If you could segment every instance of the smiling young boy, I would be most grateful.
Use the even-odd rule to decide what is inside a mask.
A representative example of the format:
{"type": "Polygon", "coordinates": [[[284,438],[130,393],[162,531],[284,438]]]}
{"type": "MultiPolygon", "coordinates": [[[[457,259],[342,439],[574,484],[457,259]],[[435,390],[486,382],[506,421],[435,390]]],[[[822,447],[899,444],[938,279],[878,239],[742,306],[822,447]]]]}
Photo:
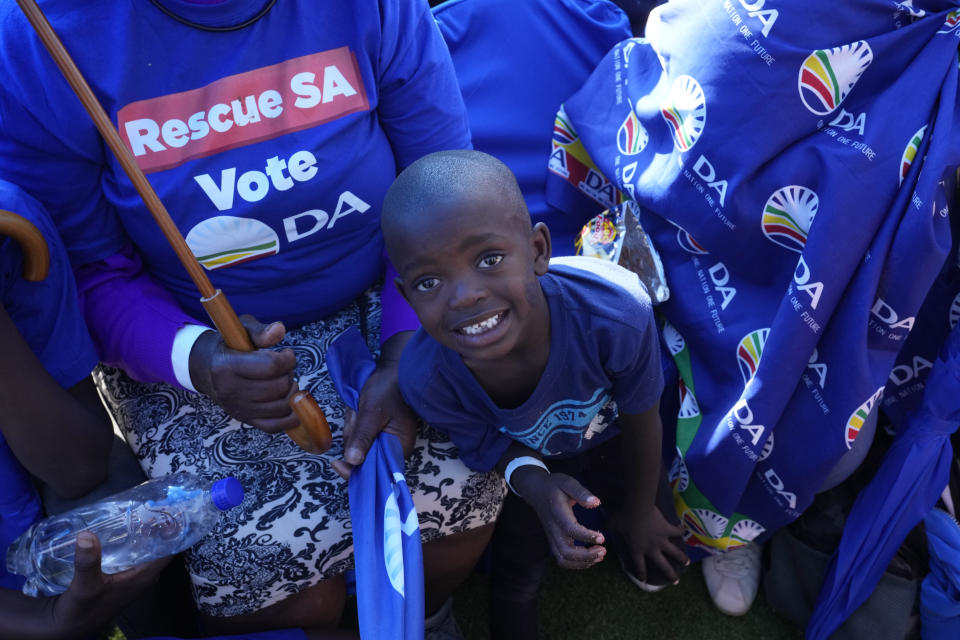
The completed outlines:
{"type": "Polygon", "coordinates": [[[550,234],[542,222],[533,227],[517,183],[506,166],[491,156],[475,151],[449,151],[426,155],[401,173],[386,194],[381,223],[388,252],[398,272],[397,287],[416,312],[423,326],[405,347],[400,368],[400,387],[406,401],[425,421],[448,434],[468,467],[499,470],[521,502],[509,495],[497,526],[510,532],[500,562],[495,555],[491,594],[492,637],[536,637],[536,595],[551,551],[563,568],[586,568],[601,560],[606,553],[603,534],[578,522],[572,507],[597,508],[600,500],[571,475],[605,462],[607,457],[621,457],[622,504],[608,524],[623,542],[622,555],[632,580],[647,591],[659,588],[644,582],[656,567],[667,581],[678,580],[673,564],[687,562],[677,540],[683,529],[667,520],[655,504],[661,472],[661,426],[657,410],[663,384],[651,302],[636,275],[611,263],[584,257],[550,260],[550,234]]]}

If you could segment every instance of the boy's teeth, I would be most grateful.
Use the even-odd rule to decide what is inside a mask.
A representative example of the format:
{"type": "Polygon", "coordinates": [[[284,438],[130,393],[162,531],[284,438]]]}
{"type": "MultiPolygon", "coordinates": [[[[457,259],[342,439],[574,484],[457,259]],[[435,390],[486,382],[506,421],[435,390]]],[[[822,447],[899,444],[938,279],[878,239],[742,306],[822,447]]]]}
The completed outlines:
{"type": "Polygon", "coordinates": [[[483,321],[473,325],[467,326],[462,329],[463,333],[470,335],[474,335],[490,329],[497,325],[500,320],[500,314],[497,314],[483,321]]]}

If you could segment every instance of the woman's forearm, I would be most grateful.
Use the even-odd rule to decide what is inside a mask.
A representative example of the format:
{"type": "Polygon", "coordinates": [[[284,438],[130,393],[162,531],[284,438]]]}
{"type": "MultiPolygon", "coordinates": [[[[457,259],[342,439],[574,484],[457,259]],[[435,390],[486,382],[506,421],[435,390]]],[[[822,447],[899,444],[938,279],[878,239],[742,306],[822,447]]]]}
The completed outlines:
{"type": "Polygon", "coordinates": [[[163,381],[177,385],[171,358],[172,345],[178,329],[188,324],[201,324],[182,311],[170,293],[161,286],[143,270],[140,259],[130,246],[103,260],[79,267],[75,272],[83,312],[101,361],[107,364],[123,368],[132,377],[143,382],[163,381]]]}

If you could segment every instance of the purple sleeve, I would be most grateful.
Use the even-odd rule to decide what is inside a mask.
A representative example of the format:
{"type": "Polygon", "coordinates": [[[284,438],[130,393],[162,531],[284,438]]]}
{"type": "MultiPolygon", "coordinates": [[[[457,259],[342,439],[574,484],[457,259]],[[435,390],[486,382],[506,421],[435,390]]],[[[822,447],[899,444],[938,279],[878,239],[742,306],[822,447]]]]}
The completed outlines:
{"type": "Polygon", "coordinates": [[[381,328],[381,345],[394,334],[404,331],[415,331],[421,326],[413,309],[403,298],[395,286],[394,281],[398,274],[385,252],[384,259],[386,266],[383,287],[381,294],[382,311],[381,328]]]}
{"type": "Polygon", "coordinates": [[[134,379],[144,382],[164,381],[178,386],[171,361],[172,345],[178,329],[188,324],[202,324],[182,311],[172,296],[145,272],[139,257],[130,245],[106,259],[78,267],[75,272],[82,310],[101,361],[109,365],[122,368],[134,379]]]}

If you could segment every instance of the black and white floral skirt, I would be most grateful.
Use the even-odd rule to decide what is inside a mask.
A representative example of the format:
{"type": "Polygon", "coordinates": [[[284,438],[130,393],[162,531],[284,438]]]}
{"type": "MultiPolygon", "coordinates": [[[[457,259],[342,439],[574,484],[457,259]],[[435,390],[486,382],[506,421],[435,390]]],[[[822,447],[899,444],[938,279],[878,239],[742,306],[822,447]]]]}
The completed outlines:
{"type": "MultiPolygon", "coordinates": [[[[334,436],[332,449],[320,456],[305,453],[285,434],[268,434],[232,419],[205,396],[165,384],[142,384],[131,379],[121,370],[100,365],[93,376],[111,412],[147,475],[152,478],[186,469],[210,480],[230,475],[238,478],[246,491],[242,505],[225,513],[214,531],[185,554],[199,610],[214,617],[240,615],[266,607],[320,581],[342,573],[352,566],[352,542],[347,486],[330,465],[330,460],[342,457],[342,429],[345,409],[328,375],[324,355],[329,344],[349,326],[359,326],[372,350],[379,349],[380,314],[379,293],[371,290],[335,315],[289,332],[281,345],[296,350],[299,385],[312,393],[324,411],[334,436]]],[[[406,468],[406,479],[418,511],[424,542],[491,523],[497,516],[506,489],[496,473],[473,473],[458,459],[454,445],[444,436],[424,424],[406,468]]]]}

